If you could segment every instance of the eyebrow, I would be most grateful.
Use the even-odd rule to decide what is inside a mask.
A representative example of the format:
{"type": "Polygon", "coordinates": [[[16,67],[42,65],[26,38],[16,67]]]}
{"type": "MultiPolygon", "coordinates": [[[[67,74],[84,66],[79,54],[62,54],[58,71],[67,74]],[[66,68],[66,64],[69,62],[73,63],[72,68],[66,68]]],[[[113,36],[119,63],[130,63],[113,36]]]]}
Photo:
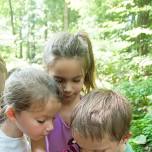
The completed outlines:
{"type": "MultiPolygon", "coordinates": [[[[54,75],[55,78],[62,79],[66,79],[64,77],[60,76],[54,75]]],[[[79,75],[72,78],[73,79],[80,78],[84,75],[79,75]]]]}

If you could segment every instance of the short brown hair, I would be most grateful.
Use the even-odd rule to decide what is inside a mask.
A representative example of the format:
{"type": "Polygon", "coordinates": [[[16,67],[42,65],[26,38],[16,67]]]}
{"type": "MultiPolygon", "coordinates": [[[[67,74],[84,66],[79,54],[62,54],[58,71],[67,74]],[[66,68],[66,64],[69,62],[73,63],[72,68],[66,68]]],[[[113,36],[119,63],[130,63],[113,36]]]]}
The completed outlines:
{"type": "Polygon", "coordinates": [[[76,131],[86,138],[91,137],[93,141],[94,139],[101,140],[107,135],[113,140],[115,140],[120,141],[129,131],[131,119],[131,108],[129,102],[121,95],[111,90],[96,90],[91,92],[83,98],[82,97],[82,101],[78,104],[74,110],[71,121],[72,131],[76,131]]]}

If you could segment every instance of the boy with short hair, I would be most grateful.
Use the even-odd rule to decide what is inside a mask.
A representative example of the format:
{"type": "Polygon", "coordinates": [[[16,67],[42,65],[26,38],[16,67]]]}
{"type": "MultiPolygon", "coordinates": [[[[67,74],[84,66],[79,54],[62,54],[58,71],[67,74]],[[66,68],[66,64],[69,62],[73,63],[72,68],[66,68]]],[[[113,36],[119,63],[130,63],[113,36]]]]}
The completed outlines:
{"type": "Polygon", "coordinates": [[[81,102],[78,104],[73,113],[71,123],[72,128],[73,136],[75,140],[79,146],[77,148],[74,143],[70,145],[69,151],[73,151],[74,152],[78,151],[85,152],[133,152],[132,148],[131,147],[127,142],[130,136],[130,134],[129,130],[132,116],[131,108],[129,102],[121,95],[111,90],[95,90],[90,93],[84,97],[83,97],[81,102]]]}

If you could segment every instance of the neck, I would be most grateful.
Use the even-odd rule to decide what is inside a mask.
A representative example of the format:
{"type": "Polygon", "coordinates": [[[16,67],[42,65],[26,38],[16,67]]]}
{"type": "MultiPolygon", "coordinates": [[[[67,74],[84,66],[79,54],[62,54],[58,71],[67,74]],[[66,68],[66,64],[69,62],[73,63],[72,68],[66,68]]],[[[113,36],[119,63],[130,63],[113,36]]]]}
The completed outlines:
{"type": "Polygon", "coordinates": [[[77,97],[74,101],[70,102],[67,104],[65,104],[63,103],[60,113],[61,116],[66,124],[70,124],[70,120],[72,112],[77,103],[80,101],[80,96],[77,96],[77,97]]]}
{"type": "Polygon", "coordinates": [[[125,152],[126,146],[126,144],[122,144],[120,147],[120,152],[125,152]]]}
{"type": "Polygon", "coordinates": [[[18,138],[23,136],[23,133],[19,130],[21,129],[18,129],[16,125],[14,123],[7,119],[1,126],[1,130],[8,136],[14,138],[18,138]]]}

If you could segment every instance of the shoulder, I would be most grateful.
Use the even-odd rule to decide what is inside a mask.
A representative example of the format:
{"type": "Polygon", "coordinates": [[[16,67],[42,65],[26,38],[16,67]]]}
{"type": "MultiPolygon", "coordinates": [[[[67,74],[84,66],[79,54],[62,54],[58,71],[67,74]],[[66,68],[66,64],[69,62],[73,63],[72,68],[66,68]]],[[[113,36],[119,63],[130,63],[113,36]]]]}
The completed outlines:
{"type": "Polygon", "coordinates": [[[125,152],[134,152],[130,144],[128,143],[127,142],[125,152]]]}
{"type": "Polygon", "coordinates": [[[11,152],[9,151],[14,152],[22,152],[20,151],[24,152],[28,152],[30,151],[30,147],[28,143],[27,145],[27,140],[26,140],[23,138],[14,138],[8,137],[4,135],[5,136],[0,136],[0,152],[4,151],[7,152],[11,152]]]}

